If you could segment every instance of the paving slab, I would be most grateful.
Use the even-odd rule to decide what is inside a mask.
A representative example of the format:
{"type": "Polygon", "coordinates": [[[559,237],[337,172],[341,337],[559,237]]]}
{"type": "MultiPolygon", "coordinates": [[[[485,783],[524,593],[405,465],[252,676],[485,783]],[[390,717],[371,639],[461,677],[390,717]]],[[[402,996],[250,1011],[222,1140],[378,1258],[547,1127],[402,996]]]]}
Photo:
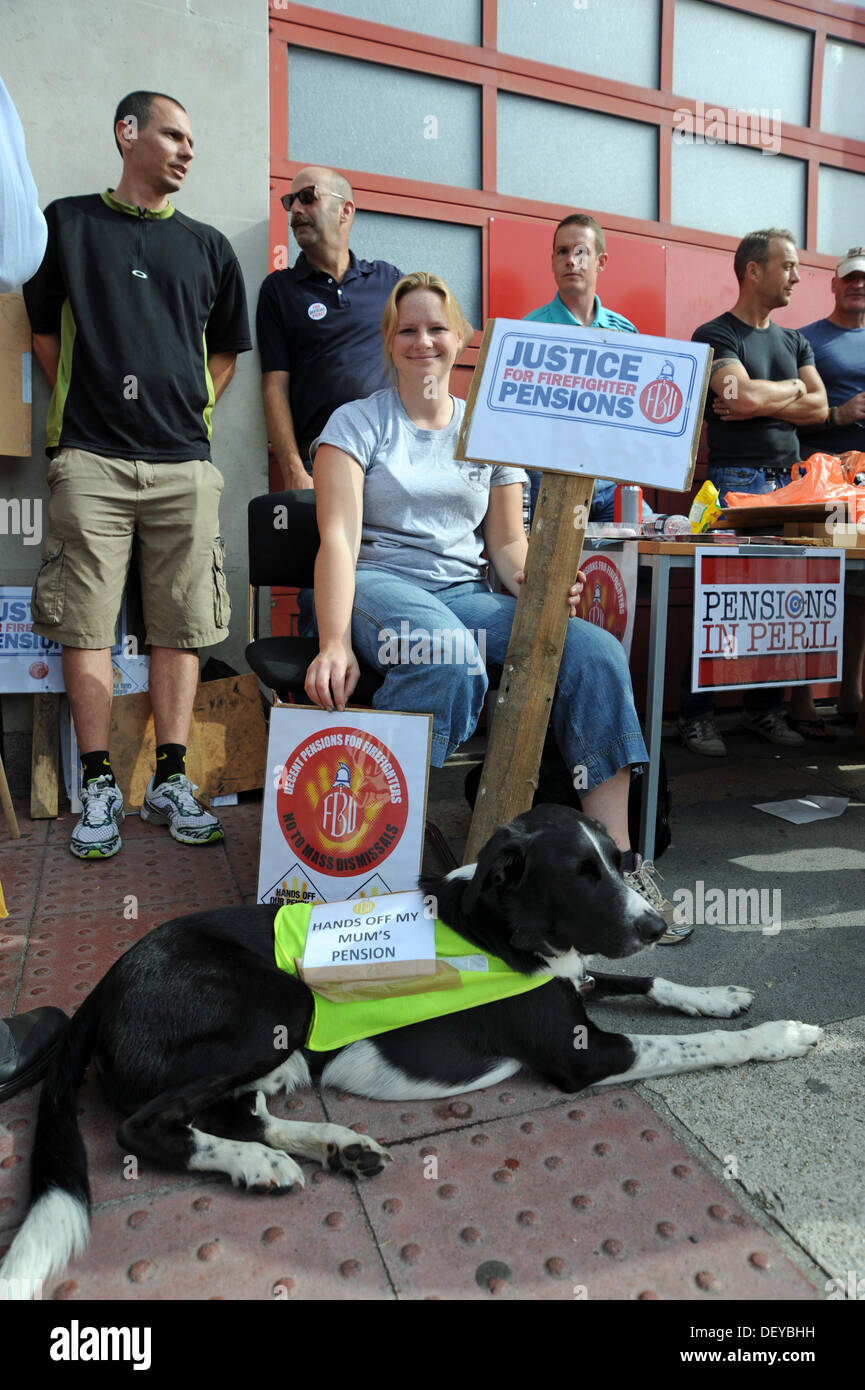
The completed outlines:
{"type": "Polygon", "coordinates": [[[305,1191],[266,1195],[235,1191],[229,1186],[196,1182],[182,1189],[136,1197],[120,1205],[102,1207],[94,1213],[92,1242],[86,1256],[44,1295],[60,1300],[246,1300],[287,1301],[296,1299],[365,1300],[392,1297],[389,1284],[363,1212],[348,1179],[319,1172],[305,1191]]]}
{"type": "Polygon", "coordinates": [[[219,843],[201,847],[184,846],[172,840],[167,832],[144,826],[152,834],[125,838],[120,852],[109,860],[79,861],[61,844],[47,847],[45,868],[36,906],[36,912],[115,911],[121,919],[131,895],[152,905],[161,904],[164,920],[173,915],[173,903],[194,901],[201,905],[236,901],[236,886],[224,852],[219,843]]]}
{"type": "Polygon", "coordinates": [[[705,1301],[744,1299],[809,1301],[817,1292],[716,1180],[707,1174],[640,1098],[627,1089],[563,1102],[528,1117],[507,1117],[413,1141],[395,1149],[397,1163],[359,1191],[396,1291],[400,1299],[639,1300],[664,1299],[705,1301]]]}
{"type": "Polygon", "coordinates": [[[661,1098],[669,1110],[713,1153],[726,1170],[821,1268],[847,1285],[848,1271],[865,1272],[865,1187],[862,1182],[862,1156],[865,1151],[865,1019],[859,1018],[828,1027],[821,1043],[804,1058],[736,1068],[733,1087],[730,1072],[721,1070],[653,1079],[640,1084],[641,1094],[661,1098]]]}
{"type": "Polygon", "coordinates": [[[5,922],[0,924],[0,1017],[9,1017],[14,1011],[15,1000],[17,996],[19,981],[25,958],[25,942],[24,937],[4,934],[5,922]]]}
{"type": "Polygon", "coordinates": [[[23,844],[20,840],[0,846],[0,879],[8,915],[0,924],[4,933],[26,933],[34,908],[44,866],[45,848],[43,844],[23,844]]]}

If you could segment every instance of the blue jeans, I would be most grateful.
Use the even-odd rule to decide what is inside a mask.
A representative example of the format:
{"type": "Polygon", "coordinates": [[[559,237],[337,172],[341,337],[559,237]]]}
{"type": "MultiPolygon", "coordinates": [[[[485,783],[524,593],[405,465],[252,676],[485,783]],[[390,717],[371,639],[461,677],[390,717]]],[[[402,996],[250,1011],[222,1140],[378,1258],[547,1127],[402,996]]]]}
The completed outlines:
{"type": "MultiPolygon", "coordinates": [[[[431,764],[437,767],[474,733],[489,685],[484,664],[504,665],[516,601],[510,594],[494,594],[485,582],[468,581],[431,591],[379,569],[358,569],[352,619],[352,646],[359,660],[383,672],[386,679],[373,698],[373,708],[431,713],[433,717],[431,764]]],[[[578,618],[568,623],[550,724],[568,769],[585,768],[583,789],[590,791],[627,766],[649,761],[634,704],[628,665],[621,643],[606,631],[578,618]]]]}
{"type": "Polygon", "coordinates": [[[763,470],[750,467],[737,467],[711,468],[707,468],[707,477],[717,488],[719,495],[719,505],[725,506],[727,492],[764,494],[776,489],[776,478],[768,478],[763,470]]]}
{"type": "MultiPolygon", "coordinates": [[[[614,518],[614,505],[616,482],[600,481],[595,483],[589,518],[592,522],[612,522],[614,518]]],[[[541,472],[534,469],[527,469],[530,486],[530,514],[533,518],[540,486],[541,472]]],[[[644,499],[642,506],[642,520],[651,519],[655,514],[644,499]]]]}
{"type": "MultiPolygon", "coordinates": [[[[720,506],[725,505],[727,492],[737,492],[763,494],[775,490],[776,483],[774,478],[767,478],[764,470],[748,467],[707,468],[707,476],[718,490],[720,506]]],[[[688,720],[710,717],[714,714],[715,704],[714,692],[708,691],[691,692],[691,651],[683,673],[680,689],[680,716],[688,720]]],[[[743,703],[746,710],[755,715],[781,708],[783,704],[782,693],[777,687],[769,688],[743,688],[743,703]]]]}

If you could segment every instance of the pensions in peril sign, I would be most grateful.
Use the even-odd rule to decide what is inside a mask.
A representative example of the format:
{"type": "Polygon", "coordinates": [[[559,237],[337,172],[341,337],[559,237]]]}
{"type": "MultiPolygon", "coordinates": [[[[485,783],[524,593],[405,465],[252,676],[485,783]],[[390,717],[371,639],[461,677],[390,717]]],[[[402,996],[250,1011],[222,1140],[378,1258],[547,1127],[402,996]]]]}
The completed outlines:
{"type": "Polygon", "coordinates": [[[815,547],[797,555],[760,556],[741,552],[720,554],[715,549],[695,549],[694,632],[692,667],[692,690],[717,690],[759,685],[780,686],[839,680],[841,675],[844,586],[844,554],[815,547]]]}

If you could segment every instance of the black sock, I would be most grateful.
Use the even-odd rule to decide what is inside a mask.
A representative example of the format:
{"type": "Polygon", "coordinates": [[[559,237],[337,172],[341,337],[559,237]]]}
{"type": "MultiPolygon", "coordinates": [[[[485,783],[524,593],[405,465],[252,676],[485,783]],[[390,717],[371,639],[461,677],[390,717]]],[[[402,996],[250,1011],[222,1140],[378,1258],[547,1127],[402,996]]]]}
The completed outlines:
{"type": "Polygon", "coordinates": [[[639,856],[633,849],[622,853],[622,870],[626,873],[633,873],[639,866],[639,856]]]}
{"type": "Polygon", "coordinates": [[[86,786],[89,782],[101,777],[106,777],[111,785],[116,785],[110,764],[108,750],[104,749],[81,754],[82,774],[82,786],[86,786]]]}
{"type": "Polygon", "coordinates": [[[174,775],[186,775],[186,746],[173,743],[165,743],[156,747],[156,767],[154,785],[158,786],[174,775]]]}

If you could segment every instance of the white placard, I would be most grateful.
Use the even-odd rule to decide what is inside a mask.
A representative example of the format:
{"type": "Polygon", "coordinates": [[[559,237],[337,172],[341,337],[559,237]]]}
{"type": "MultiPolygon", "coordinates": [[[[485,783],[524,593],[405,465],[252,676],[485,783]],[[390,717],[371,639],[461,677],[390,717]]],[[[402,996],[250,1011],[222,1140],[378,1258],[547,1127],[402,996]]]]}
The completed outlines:
{"type": "Polygon", "coordinates": [[[435,958],[435,919],[425,912],[424,895],[418,890],[365,899],[318,904],[311,909],[303,960],[303,971],[325,968],[331,969],[349,965],[429,961],[432,974],[435,958]]]}
{"type": "Polygon", "coordinates": [[[682,492],[690,487],[713,351],[706,345],[643,335],[495,318],[487,323],[456,453],[462,459],[540,467],[548,471],[634,482],[682,492]]]}
{"type": "Polygon", "coordinates": [[[352,708],[335,714],[304,706],[276,706],[271,710],[257,899],[261,903],[330,902],[415,889],[421,866],[432,716],[352,708]]]}
{"type": "MultiPolygon", "coordinates": [[[[32,631],[31,588],[4,586],[0,589],[0,693],[63,693],[65,689],[62,667],[62,648],[59,644],[32,631]]],[[[137,655],[137,640],[126,634],[125,599],[120,614],[118,640],[111,649],[114,695],[140,692],[148,689],[149,657],[137,655]]]]}

